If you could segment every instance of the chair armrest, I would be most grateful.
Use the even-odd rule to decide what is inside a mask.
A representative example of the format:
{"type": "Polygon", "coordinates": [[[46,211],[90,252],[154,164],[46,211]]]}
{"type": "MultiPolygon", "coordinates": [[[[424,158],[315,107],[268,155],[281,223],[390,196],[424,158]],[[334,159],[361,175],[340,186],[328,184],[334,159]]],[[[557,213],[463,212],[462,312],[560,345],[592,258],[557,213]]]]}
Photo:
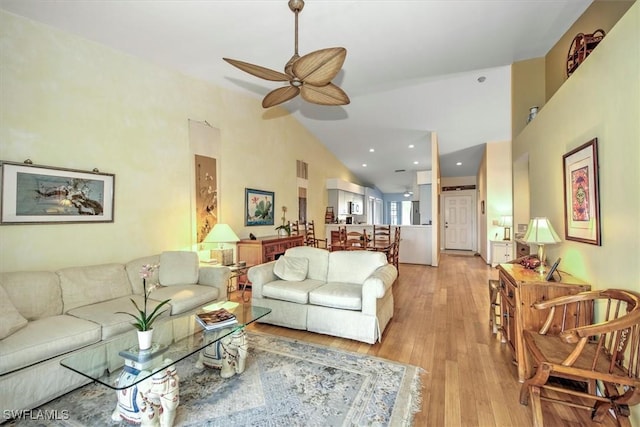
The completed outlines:
{"type": "Polygon", "coordinates": [[[375,270],[364,282],[362,288],[362,313],[376,315],[377,299],[382,298],[392,286],[398,276],[397,269],[391,264],[386,264],[375,270]]]}
{"type": "Polygon", "coordinates": [[[199,267],[199,273],[198,284],[201,285],[215,287],[219,289],[220,293],[220,299],[224,298],[226,301],[227,293],[227,286],[231,271],[228,267],[210,267],[199,267]]]}
{"type": "Polygon", "coordinates": [[[262,286],[267,283],[271,282],[278,279],[273,271],[276,260],[251,267],[248,271],[247,276],[251,284],[252,297],[262,298],[262,286]]]}

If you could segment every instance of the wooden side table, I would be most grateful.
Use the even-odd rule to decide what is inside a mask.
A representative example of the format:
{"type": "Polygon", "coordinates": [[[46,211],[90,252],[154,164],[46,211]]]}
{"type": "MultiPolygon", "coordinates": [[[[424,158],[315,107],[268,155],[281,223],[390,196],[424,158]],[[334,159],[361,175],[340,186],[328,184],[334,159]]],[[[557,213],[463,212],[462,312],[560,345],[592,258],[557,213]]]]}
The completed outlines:
{"type": "Polygon", "coordinates": [[[247,302],[244,297],[247,286],[248,281],[247,276],[248,269],[253,266],[248,264],[242,265],[235,265],[227,266],[231,271],[228,281],[227,292],[227,296],[228,300],[231,291],[232,283],[233,279],[237,279],[238,286],[238,290],[240,289],[240,285],[242,285],[242,293],[241,295],[242,301],[247,302]]]}
{"type": "MultiPolygon", "coordinates": [[[[591,286],[567,273],[562,272],[560,282],[551,281],[547,282],[542,275],[519,264],[499,264],[500,306],[502,316],[501,327],[504,338],[513,352],[515,361],[517,365],[518,379],[521,383],[529,376],[522,331],[526,330],[539,330],[545,322],[549,310],[538,310],[532,307],[535,302],[547,300],[560,296],[571,295],[590,290],[591,286]]],[[[563,321],[562,316],[576,316],[575,310],[564,313],[560,312],[556,313],[549,334],[558,332],[563,321]]],[[[582,315],[587,315],[583,311],[582,315]]]]}

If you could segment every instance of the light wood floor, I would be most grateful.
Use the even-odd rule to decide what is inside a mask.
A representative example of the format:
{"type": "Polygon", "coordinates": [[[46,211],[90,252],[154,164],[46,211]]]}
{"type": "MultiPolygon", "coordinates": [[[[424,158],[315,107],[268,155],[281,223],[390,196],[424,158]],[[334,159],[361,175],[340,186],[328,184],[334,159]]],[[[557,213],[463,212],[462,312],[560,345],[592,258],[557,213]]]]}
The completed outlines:
{"type": "MultiPolygon", "coordinates": [[[[376,356],[418,366],[424,368],[421,412],[415,415],[414,426],[532,426],[530,407],[520,405],[518,399],[520,387],[510,351],[490,330],[488,322],[489,304],[487,279],[497,279],[497,271],[489,266],[478,256],[466,256],[443,254],[438,268],[405,264],[400,264],[400,276],[394,287],[395,315],[383,334],[382,342],[372,345],[350,340],[263,324],[251,325],[250,329],[376,356]]],[[[543,404],[544,408],[545,426],[589,426],[588,412],[543,404]]],[[[237,291],[231,299],[240,298],[237,291]]]]}

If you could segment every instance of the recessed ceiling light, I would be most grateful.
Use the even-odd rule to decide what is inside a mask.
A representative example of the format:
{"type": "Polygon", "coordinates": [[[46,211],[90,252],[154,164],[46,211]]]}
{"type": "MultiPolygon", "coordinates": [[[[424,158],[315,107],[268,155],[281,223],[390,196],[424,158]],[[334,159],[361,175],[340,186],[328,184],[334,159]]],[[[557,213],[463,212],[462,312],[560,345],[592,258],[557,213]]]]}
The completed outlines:
{"type": "Polygon", "coordinates": [[[369,151],[370,152],[375,152],[375,149],[374,148],[370,148],[369,151]]]}
{"type": "Polygon", "coordinates": [[[485,76],[481,76],[477,78],[477,80],[480,84],[481,83],[485,82],[486,78],[485,76]]]}
{"type": "Polygon", "coordinates": [[[407,147],[410,148],[414,148],[414,144],[411,144],[407,147]]]}
{"type": "Polygon", "coordinates": [[[418,161],[414,161],[414,162],[412,163],[416,165],[420,163],[418,161]]]}
{"type": "Polygon", "coordinates": [[[457,166],[461,166],[462,164],[462,162],[457,162],[456,164],[457,166]]]}
{"type": "Polygon", "coordinates": [[[362,167],[367,167],[367,165],[368,164],[364,163],[363,162],[362,167]]]}

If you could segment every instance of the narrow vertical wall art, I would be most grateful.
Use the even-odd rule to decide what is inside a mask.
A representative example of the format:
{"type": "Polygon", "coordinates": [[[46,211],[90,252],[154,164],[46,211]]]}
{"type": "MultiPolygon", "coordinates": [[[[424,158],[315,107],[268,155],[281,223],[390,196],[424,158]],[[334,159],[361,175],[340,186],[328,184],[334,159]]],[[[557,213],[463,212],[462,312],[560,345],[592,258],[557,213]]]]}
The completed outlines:
{"type": "Polygon", "coordinates": [[[218,185],[216,175],[217,162],[215,158],[208,157],[199,155],[195,155],[196,214],[197,238],[197,243],[202,243],[218,221],[218,185]]]}

